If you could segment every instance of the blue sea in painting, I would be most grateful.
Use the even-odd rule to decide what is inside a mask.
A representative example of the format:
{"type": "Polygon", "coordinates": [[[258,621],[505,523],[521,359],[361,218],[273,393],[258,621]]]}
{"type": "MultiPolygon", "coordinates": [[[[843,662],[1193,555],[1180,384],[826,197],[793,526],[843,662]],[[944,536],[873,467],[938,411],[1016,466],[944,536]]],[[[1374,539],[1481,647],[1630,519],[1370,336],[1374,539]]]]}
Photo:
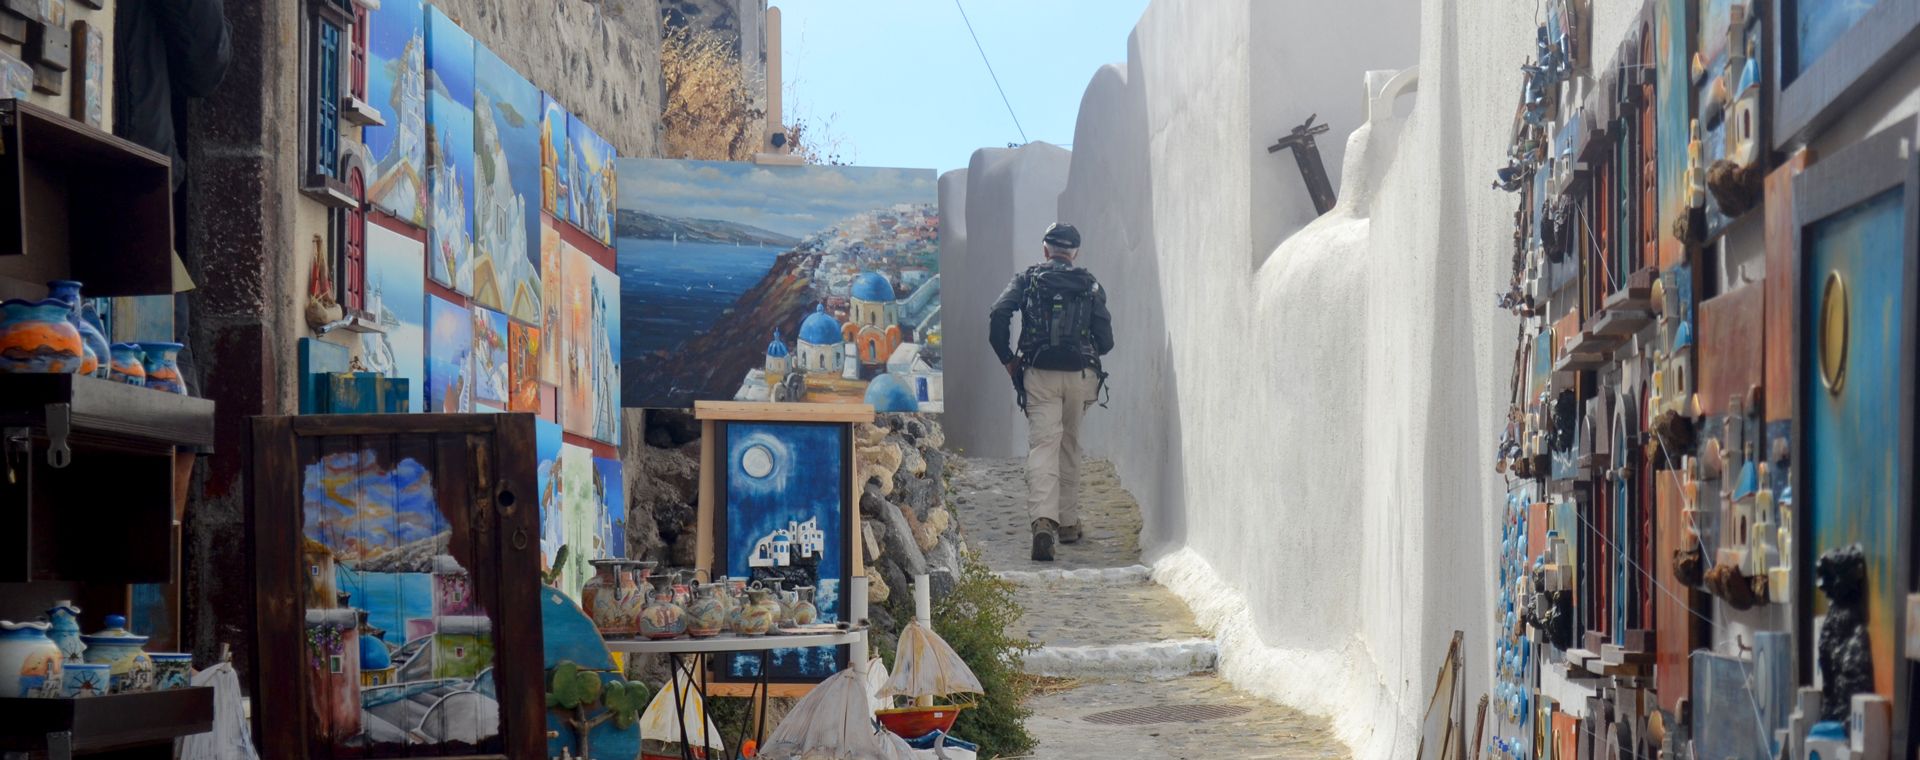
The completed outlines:
{"type": "Polygon", "coordinates": [[[618,347],[625,362],[655,351],[670,350],[715,324],[719,316],[766,275],[784,248],[623,238],[619,242],[618,273],[621,285],[623,342],[618,347]]]}
{"type": "Polygon", "coordinates": [[[406,620],[433,617],[433,596],[430,573],[391,573],[359,572],[342,565],[336,568],[336,580],[340,591],[351,594],[351,605],[368,611],[368,624],[383,631],[382,640],[396,646],[405,644],[406,620]]]}

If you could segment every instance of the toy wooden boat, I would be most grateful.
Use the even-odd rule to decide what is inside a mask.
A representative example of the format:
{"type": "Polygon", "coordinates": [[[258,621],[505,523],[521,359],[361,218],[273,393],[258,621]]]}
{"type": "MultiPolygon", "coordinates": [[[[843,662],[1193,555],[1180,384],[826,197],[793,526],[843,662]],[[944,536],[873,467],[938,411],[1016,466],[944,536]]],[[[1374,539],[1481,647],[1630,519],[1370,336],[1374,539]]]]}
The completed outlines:
{"type": "MultiPolygon", "coordinates": [[[[977,677],[948,643],[918,620],[907,623],[899,638],[894,671],[878,695],[884,699],[907,697],[915,699],[945,697],[962,694],[983,694],[984,690],[977,677]]],[[[971,697],[964,703],[939,705],[923,705],[878,710],[875,716],[888,730],[905,739],[918,739],[935,731],[950,732],[961,711],[972,706],[971,697]]]]}

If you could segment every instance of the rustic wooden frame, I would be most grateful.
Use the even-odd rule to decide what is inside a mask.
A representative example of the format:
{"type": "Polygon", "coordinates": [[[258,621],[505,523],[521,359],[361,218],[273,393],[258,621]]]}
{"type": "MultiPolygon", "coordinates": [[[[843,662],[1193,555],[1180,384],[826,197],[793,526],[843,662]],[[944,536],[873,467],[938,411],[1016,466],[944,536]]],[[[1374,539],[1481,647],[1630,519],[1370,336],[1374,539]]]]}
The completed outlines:
{"type": "Polygon", "coordinates": [[[403,436],[426,438],[435,455],[435,488],[450,508],[467,508],[477,556],[470,569],[477,587],[493,589],[483,603],[494,624],[496,656],[493,669],[499,701],[501,753],[472,756],[477,759],[545,757],[544,663],[535,654],[544,648],[538,611],[540,602],[536,449],[533,416],[524,414],[327,415],[253,418],[248,449],[250,481],[247,497],[247,519],[253,544],[248,558],[255,579],[257,644],[252,678],[254,730],[263,757],[309,759],[310,731],[301,648],[269,643],[298,640],[305,618],[303,578],[294,566],[302,531],[300,457],[301,439],[403,436]],[[441,440],[465,435],[465,446],[441,445],[441,440]]]}
{"type": "MultiPolygon", "coordinates": [[[[1898,187],[1904,190],[1903,321],[1907,335],[1899,360],[1904,384],[1899,393],[1899,408],[1888,412],[1898,416],[1897,461],[1905,463],[1911,473],[1916,460],[1914,371],[1916,358],[1916,301],[1920,301],[1920,155],[1913,150],[1920,121],[1910,117],[1810,166],[1793,179],[1793,246],[1797,284],[1807,282],[1804,233],[1807,227],[1898,187]]],[[[1794,507],[1793,599],[1794,667],[1799,683],[1813,684],[1815,667],[1813,615],[1815,550],[1811,537],[1813,519],[1803,502],[1794,507]]],[[[1801,317],[1807,306],[1802,287],[1794,288],[1795,413],[1791,427],[1793,492],[1804,495],[1807,443],[1805,394],[1823,391],[1800,382],[1800,362],[1813,355],[1808,348],[1816,328],[1801,317]]],[[[1914,679],[1912,661],[1901,659],[1896,665],[1890,741],[1895,755],[1907,757],[1909,732],[1920,716],[1910,701],[1914,679]]],[[[1910,524],[1894,561],[1911,590],[1914,583],[1913,545],[1917,525],[1910,524]]],[[[1898,509],[1912,516],[1915,485],[1911,476],[1902,482],[1898,509]]],[[[1895,652],[1905,645],[1905,615],[1893,614],[1895,652]]]]}
{"type": "Polygon", "coordinates": [[[1799,2],[1822,2],[1822,0],[1772,0],[1766,33],[1772,37],[1765,69],[1770,81],[1767,88],[1773,113],[1772,147],[1782,151],[1832,122],[1891,70],[1920,48],[1920,4],[1901,1],[1879,2],[1834,43],[1833,47],[1792,83],[1785,82],[1786,67],[1796,51],[1791,46],[1794,10],[1799,2]]]}

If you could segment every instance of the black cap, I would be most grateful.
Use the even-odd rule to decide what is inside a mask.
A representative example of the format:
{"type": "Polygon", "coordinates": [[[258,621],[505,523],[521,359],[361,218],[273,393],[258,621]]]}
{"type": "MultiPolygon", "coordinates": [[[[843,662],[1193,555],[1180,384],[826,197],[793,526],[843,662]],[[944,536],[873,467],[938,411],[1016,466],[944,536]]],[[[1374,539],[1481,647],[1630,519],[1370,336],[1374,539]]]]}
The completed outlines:
{"type": "Polygon", "coordinates": [[[1081,235],[1073,225],[1062,223],[1055,223],[1049,227],[1042,239],[1046,244],[1065,249],[1078,249],[1081,244],[1081,235]]]}

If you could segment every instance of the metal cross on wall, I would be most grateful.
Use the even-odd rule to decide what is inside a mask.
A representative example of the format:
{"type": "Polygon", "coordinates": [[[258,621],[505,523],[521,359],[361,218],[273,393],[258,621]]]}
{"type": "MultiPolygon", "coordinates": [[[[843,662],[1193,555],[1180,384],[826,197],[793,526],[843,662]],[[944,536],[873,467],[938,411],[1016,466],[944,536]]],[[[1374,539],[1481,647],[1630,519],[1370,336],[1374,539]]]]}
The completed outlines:
{"type": "Polygon", "coordinates": [[[1311,198],[1319,215],[1323,215],[1334,207],[1337,197],[1326,171],[1314,136],[1327,133],[1331,128],[1325,124],[1314,125],[1318,114],[1314,114],[1267,150],[1270,154],[1286,149],[1292,149],[1311,198]]]}

